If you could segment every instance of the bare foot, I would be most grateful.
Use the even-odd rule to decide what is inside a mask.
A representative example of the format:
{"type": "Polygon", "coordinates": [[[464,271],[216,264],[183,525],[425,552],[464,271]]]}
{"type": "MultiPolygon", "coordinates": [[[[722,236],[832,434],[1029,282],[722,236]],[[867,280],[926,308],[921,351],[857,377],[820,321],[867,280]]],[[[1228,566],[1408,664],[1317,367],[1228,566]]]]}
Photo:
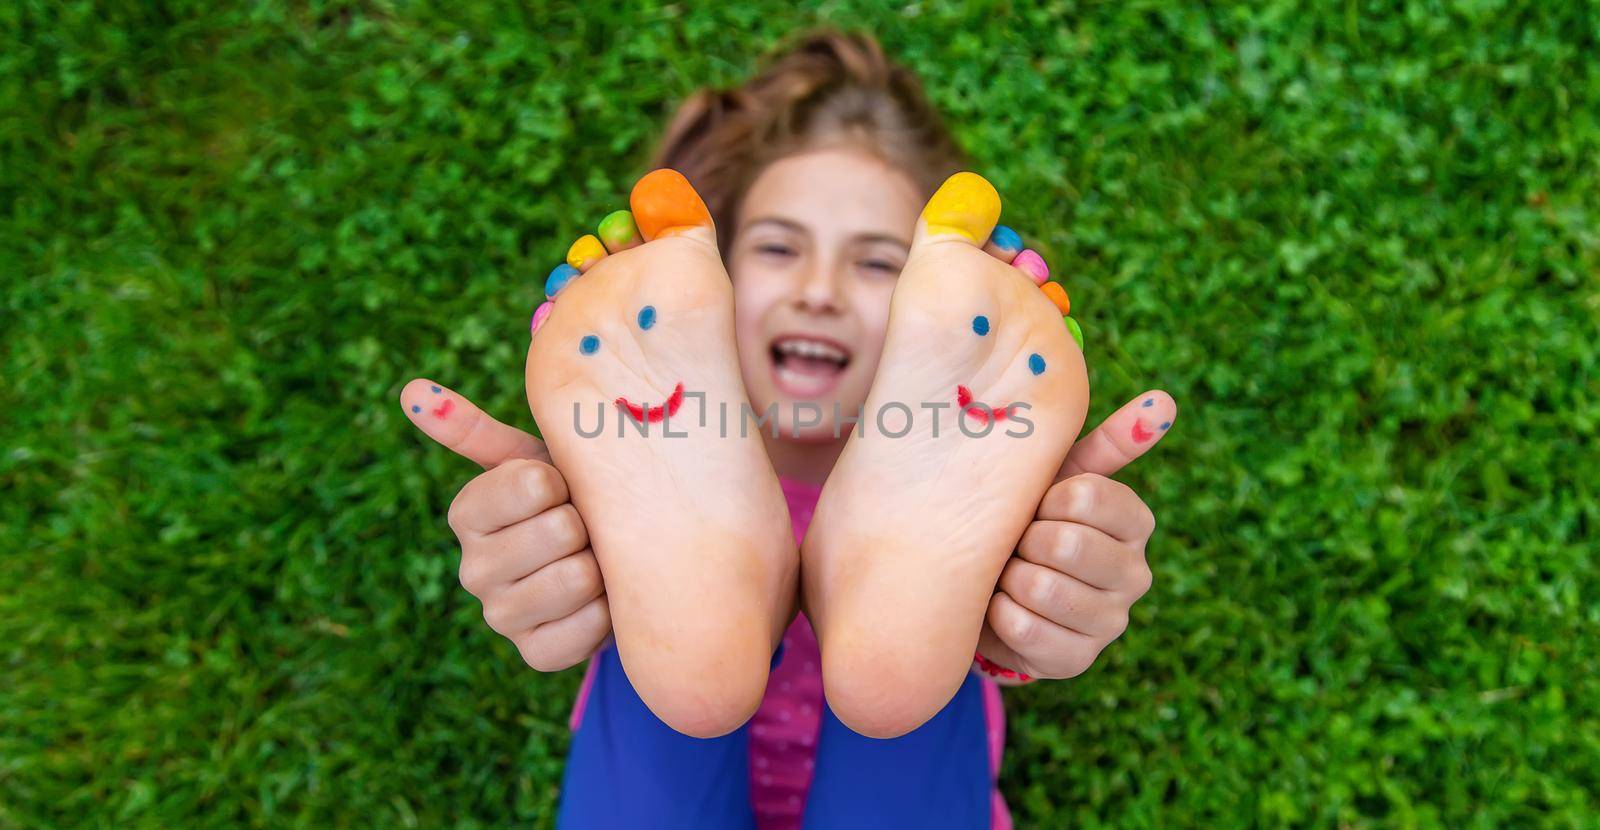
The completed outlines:
{"type": "Polygon", "coordinates": [[[723,404],[736,414],[747,401],[735,351],[732,289],[719,255],[712,220],[694,188],[676,171],[658,170],[638,181],[631,196],[632,216],[618,211],[601,224],[600,235],[580,238],[546,286],[554,302],[537,310],[526,372],[529,404],[586,527],[604,578],[619,653],[628,678],[650,709],[672,728],[699,738],[733,731],[754,713],[763,695],[772,654],[792,614],[798,561],[784,498],[757,431],[722,433],[717,414],[723,404]],[[702,424],[699,393],[708,414],[702,424]]]}
{"type": "Polygon", "coordinates": [[[867,736],[891,737],[910,731],[937,713],[957,691],[971,664],[986,610],[1001,571],[1082,426],[1089,400],[1084,358],[1062,318],[1068,301],[1059,284],[1040,284],[1042,262],[990,237],[1000,212],[1000,199],[991,184],[975,174],[961,172],[947,181],[924,208],[907,264],[896,285],[881,362],[864,410],[865,432],[853,435],[828,479],[802,549],[804,602],[822,646],[825,689],[830,708],[846,725],[867,736]]]}

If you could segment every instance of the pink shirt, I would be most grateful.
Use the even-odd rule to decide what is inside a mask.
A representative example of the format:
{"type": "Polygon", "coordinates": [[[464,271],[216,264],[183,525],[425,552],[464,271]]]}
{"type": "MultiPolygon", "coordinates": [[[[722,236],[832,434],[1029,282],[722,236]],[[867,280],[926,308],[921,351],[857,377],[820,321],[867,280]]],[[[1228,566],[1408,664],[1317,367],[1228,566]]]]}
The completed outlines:
{"type": "MultiPolygon", "coordinates": [[[[759,830],[799,830],[815,763],[816,746],[824,705],[819,646],[808,620],[799,614],[784,635],[784,657],[770,676],[766,694],[750,725],[751,794],[759,830]]],[[[981,678],[991,771],[999,770],[1004,737],[1004,716],[998,688],[992,680],[981,678]]],[[[822,487],[783,479],[780,484],[786,497],[797,542],[802,539],[811,520],[822,487]]],[[[996,830],[1010,830],[1012,820],[997,786],[992,788],[992,827],[996,830]]],[[[571,717],[571,727],[576,730],[586,704],[594,666],[590,664],[571,717]]]]}

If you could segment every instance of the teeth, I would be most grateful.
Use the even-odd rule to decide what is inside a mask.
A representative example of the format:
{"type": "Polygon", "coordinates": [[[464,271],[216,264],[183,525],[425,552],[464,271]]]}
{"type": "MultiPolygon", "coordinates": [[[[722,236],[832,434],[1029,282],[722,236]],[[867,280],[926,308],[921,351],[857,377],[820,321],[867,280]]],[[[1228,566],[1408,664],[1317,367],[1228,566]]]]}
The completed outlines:
{"type": "Polygon", "coordinates": [[[838,348],[818,341],[794,338],[790,338],[779,342],[777,346],[778,351],[783,354],[815,359],[825,360],[842,364],[847,360],[847,354],[838,348]]]}

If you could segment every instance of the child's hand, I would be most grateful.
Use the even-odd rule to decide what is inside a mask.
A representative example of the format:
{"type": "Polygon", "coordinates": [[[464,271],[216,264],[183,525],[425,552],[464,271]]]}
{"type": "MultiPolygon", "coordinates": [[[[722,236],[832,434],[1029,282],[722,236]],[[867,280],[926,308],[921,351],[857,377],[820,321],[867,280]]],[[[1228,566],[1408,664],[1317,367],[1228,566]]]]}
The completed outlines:
{"type": "Polygon", "coordinates": [[[456,393],[430,381],[417,378],[402,389],[401,404],[407,416],[428,436],[455,452],[484,466],[486,470],[461,489],[449,509],[448,520],[461,545],[460,582],[481,601],[489,626],[515,643],[527,665],[541,671],[555,671],[577,664],[595,652],[610,633],[611,623],[601,575],[581,519],[569,500],[566,484],[538,438],[499,422],[456,393]]]}
{"type": "Polygon", "coordinates": [[[1153,391],[1137,397],[1108,418],[1095,431],[1075,444],[1002,574],[979,640],[979,655],[999,666],[1037,678],[1070,678],[1088,670],[1102,649],[1125,631],[1131,606],[1150,588],[1152,576],[1145,559],[1145,546],[1156,525],[1152,512],[1132,489],[1107,477],[1143,454],[1164,436],[1177,415],[1175,402],[1165,392],[1153,391]]]}

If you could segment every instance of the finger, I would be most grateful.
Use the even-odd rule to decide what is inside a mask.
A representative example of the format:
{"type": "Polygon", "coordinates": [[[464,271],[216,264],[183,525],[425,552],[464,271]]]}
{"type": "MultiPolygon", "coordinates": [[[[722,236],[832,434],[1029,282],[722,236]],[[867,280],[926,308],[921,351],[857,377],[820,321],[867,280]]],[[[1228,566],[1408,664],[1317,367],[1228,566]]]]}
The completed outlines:
{"type": "Polygon", "coordinates": [[[460,534],[462,553],[460,576],[462,584],[469,592],[482,598],[528,577],[562,559],[581,552],[589,543],[585,527],[573,505],[564,503],[500,530],[483,534],[473,531],[460,534]]]}
{"type": "Polygon", "coordinates": [[[1129,486],[1097,474],[1083,473],[1052,485],[1047,491],[1036,514],[1038,520],[1070,522],[1087,525],[1124,542],[1142,545],[1154,531],[1155,521],[1153,513],[1129,486]]]}
{"type": "Polygon", "coordinates": [[[484,617],[492,629],[503,633],[520,631],[571,615],[604,592],[601,574],[592,550],[587,549],[559,559],[494,593],[484,604],[484,617]]]}
{"type": "Polygon", "coordinates": [[[607,598],[602,596],[591,601],[570,615],[518,633],[508,638],[516,645],[525,663],[538,671],[550,672],[566,669],[588,658],[598,650],[612,629],[607,598]]]}
{"type": "Polygon", "coordinates": [[[1152,390],[1137,397],[1112,414],[1093,431],[1074,445],[1057,476],[1058,480],[1082,473],[1094,473],[1104,476],[1110,476],[1145,453],[1165,435],[1175,421],[1177,408],[1171,396],[1161,390],[1152,390]]]}
{"type": "Polygon", "coordinates": [[[425,434],[448,449],[489,469],[512,458],[533,458],[548,462],[550,458],[542,442],[525,432],[495,420],[459,393],[426,379],[419,378],[411,381],[401,391],[400,402],[407,417],[425,434]]]}
{"type": "Polygon", "coordinates": [[[1002,573],[998,586],[1009,597],[1025,609],[1059,626],[1102,641],[1109,641],[1121,635],[1127,626],[1128,611],[1115,594],[1101,590],[1054,570],[1017,558],[1009,560],[1002,573]]]}
{"type": "Polygon", "coordinates": [[[1011,665],[985,651],[985,655],[1005,666],[1038,677],[1061,678],[1075,677],[1091,666],[1105,643],[1081,633],[1059,626],[1023,607],[1006,593],[996,593],[991,600],[986,618],[997,640],[1013,653],[1015,665],[1011,665]]]}
{"type": "Polygon", "coordinates": [[[986,619],[980,637],[976,652],[999,666],[1033,676],[1035,668],[1003,642],[986,619]]]}
{"type": "Polygon", "coordinates": [[[563,477],[550,464],[530,459],[515,459],[478,475],[461,489],[449,508],[448,522],[459,536],[464,538],[471,534],[489,534],[534,517],[569,501],[568,491],[563,477]]]}
{"type": "Polygon", "coordinates": [[[1100,590],[1126,592],[1140,597],[1148,590],[1151,578],[1149,568],[1138,549],[1117,540],[1097,529],[1084,524],[1041,520],[1030,524],[1018,545],[1017,553],[1022,559],[1080,581],[1100,590]]]}

